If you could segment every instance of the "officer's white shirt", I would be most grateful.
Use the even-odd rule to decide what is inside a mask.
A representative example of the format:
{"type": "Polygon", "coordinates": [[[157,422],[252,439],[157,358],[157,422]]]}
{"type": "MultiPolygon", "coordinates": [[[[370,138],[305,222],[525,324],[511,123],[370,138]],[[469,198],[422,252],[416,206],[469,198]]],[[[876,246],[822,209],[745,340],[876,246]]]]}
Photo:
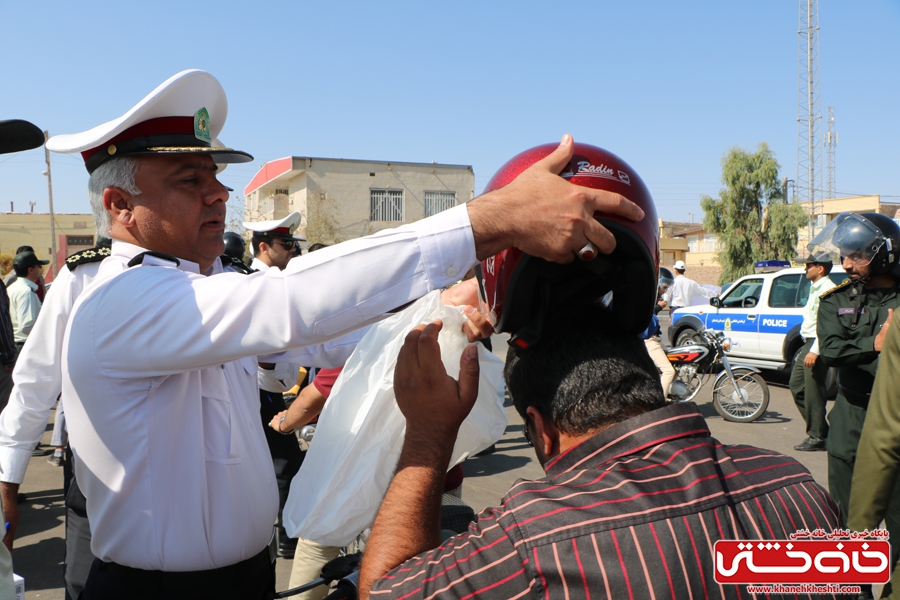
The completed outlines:
{"type": "Polygon", "coordinates": [[[714,292],[705,288],[693,280],[679,274],[675,278],[673,283],[667,292],[664,297],[670,307],[678,308],[692,305],[691,298],[696,295],[698,295],[709,298],[716,295],[714,292]]]}
{"type": "Polygon", "coordinates": [[[63,392],[79,484],[85,494],[93,532],[92,551],[96,557],[136,568],[175,571],[208,569],[230,565],[258,554],[270,539],[279,501],[271,460],[259,419],[256,360],[336,367],[346,360],[362,333],[353,331],[432,290],[454,282],[475,263],[474,242],[465,205],[413,224],[333,246],[292,261],[284,271],[274,269],[249,275],[227,273],[207,278],[200,274],[196,264],[181,259],[180,266],[148,256],[142,266],[108,274],[103,264],[98,277],[77,299],[63,346],[63,392]]]}
{"type": "MultiPolygon", "coordinates": [[[[98,273],[101,262],[81,264],[73,272],[64,266],[48,289],[39,315],[30,336],[17,360],[13,376],[14,386],[7,406],[0,415],[0,481],[21,484],[34,449],[44,434],[51,411],[61,392],[62,383],[60,358],[64,333],[76,299],[98,273]]],[[[279,362],[274,370],[258,369],[259,387],[275,392],[288,391],[296,382],[298,366],[279,362]]],[[[109,272],[126,270],[128,261],[145,250],[137,246],[114,239],[105,268],[109,272]]]]}
{"type": "Polygon", "coordinates": [[[21,484],[33,449],[43,435],[51,410],[61,392],[61,379],[59,355],[66,323],[73,304],[85,283],[93,278],[100,266],[99,262],[80,266],[76,274],[63,267],[46,293],[42,312],[38,318],[33,329],[34,334],[24,347],[17,360],[13,375],[14,386],[7,406],[0,415],[0,481],[21,484]]]}
{"type": "Polygon", "coordinates": [[[254,257],[251,263],[250,267],[258,271],[265,271],[269,270],[270,266],[256,257],[254,257]]]}
{"type": "MultiPolygon", "coordinates": [[[[43,435],[50,413],[61,391],[61,366],[60,359],[63,336],[75,300],[96,275],[101,262],[82,264],[73,272],[64,266],[47,291],[40,313],[30,335],[17,360],[13,374],[14,386],[7,406],[0,415],[0,482],[22,483],[33,450],[43,435]]],[[[125,269],[129,260],[143,250],[130,244],[115,241],[110,257],[104,260],[110,261],[109,268],[125,269]]]]}

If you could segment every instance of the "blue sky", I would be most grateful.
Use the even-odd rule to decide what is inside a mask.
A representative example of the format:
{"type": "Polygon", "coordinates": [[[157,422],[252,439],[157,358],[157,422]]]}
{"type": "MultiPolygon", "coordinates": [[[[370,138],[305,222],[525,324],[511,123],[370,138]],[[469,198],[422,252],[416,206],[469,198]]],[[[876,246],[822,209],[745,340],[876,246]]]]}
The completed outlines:
{"type": "MultiPolygon", "coordinates": [[[[230,166],[221,179],[239,192],[264,162],[289,155],[470,164],[475,168],[477,194],[497,168],[516,153],[570,132],[576,140],[603,146],[627,160],[647,182],[664,219],[700,221],[699,195],[719,193],[721,156],[731,146],[751,148],[766,140],[775,152],[785,176],[796,180],[798,80],[798,5],[790,0],[554,3],[546,2],[215,2],[15,2],[0,0],[4,36],[0,40],[0,118],[26,118],[54,134],[79,132],[120,115],[166,78],[185,68],[207,69],[221,81],[229,97],[229,113],[221,141],[255,155],[255,163],[230,166]]],[[[834,105],[839,142],[836,153],[836,190],[846,194],[882,194],[887,200],[900,201],[900,72],[900,1],[872,0],[856,3],[820,0],[820,66],[822,111],[834,105]]],[[[0,158],[0,212],[14,202],[17,211],[48,211],[43,149],[0,158]]],[[[87,174],[79,157],[53,155],[54,204],[57,212],[87,212],[87,174]]]]}

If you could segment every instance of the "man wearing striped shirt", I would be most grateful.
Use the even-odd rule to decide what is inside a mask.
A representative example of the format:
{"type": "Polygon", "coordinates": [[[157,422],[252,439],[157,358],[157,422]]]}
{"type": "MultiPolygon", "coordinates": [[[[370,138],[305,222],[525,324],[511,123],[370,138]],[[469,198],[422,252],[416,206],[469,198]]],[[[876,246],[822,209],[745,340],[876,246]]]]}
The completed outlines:
{"type": "Polygon", "coordinates": [[[458,383],[444,373],[437,345],[438,323],[410,333],[398,359],[395,386],[397,402],[407,419],[407,433],[395,475],[372,529],[360,576],[361,598],[521,598],[658,598],[749,597],[746,586],[721,586],[714,581],[714,541],[721,539],[787,539],[795,530],[821,528],[828,532],[843,525],[836,504],[803,466],[788,456],[750,446],[725,446],[713,438],[694,403],[666,406],[656,371],[640,339],[617,333],[596,312],[559,311],[550,318],[539,343],[526,350],[510,346],[505,372],[508,388],[547,476],[542,480],[517,482],[496,509],[486,509],[468,531],[437,545],[437,508],[443,476],[458,427],[474,400],[478,374],[477,360],[464,354],[458,383]]]}

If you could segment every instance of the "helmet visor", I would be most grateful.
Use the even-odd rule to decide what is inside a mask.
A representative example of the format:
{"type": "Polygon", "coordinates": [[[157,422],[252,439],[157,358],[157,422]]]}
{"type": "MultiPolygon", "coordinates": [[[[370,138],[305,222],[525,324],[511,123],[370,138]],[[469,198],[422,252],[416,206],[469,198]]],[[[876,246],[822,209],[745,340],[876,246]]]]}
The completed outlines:
{"type": "Polygon", "coordinates": [[[885,239],[880,230],[863,217],[853,213],[842,213],[830,222],[812,241],[808,246],[811,255],[828,254],[834,258],[847,259],[855,266],[861,267],[868,266],[881,248],[885,243],[885,239]]]}

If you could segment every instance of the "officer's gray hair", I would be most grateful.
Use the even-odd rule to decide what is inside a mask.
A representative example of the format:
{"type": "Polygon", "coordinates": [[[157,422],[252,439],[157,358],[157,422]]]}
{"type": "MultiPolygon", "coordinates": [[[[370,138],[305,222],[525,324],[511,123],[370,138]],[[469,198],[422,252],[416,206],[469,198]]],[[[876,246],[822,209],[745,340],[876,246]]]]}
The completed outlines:
{"type": "Polygon", "coordinates": [[[102,164],[91,174],[88,185],[89,197],[98,237],[109,237],[111,224],[110,216],[103,204],[103,193],[106,188],[111,187],[117,188],[133,196],[140,195],[141,191],[136,185],[135,178],[139,163],[138,157],[126,157],[113,158],[102,164]]]}

